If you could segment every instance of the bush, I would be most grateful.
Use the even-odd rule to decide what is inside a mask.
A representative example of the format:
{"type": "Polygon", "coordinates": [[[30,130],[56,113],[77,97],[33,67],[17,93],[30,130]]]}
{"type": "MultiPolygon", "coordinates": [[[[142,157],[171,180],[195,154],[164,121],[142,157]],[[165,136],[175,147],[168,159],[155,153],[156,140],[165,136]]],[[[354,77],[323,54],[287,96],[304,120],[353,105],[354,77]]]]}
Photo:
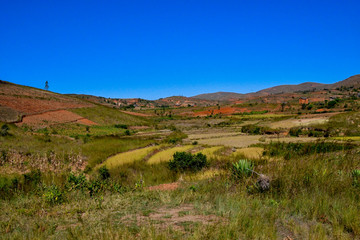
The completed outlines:
{"type": "Polygon", "coordinates": [[[106,180],[106,179],[110,178],[110,174],[109,169],[105,166],[101,166],[103,167],[99,168],[98,172],[100,177],[102,180],[106,180]]]}
{"type": "Polygon", "coordinates": [[[64,200],[64,195],[62,191],[55,185],[51,185],[51,186],[47,188],[43,196],[46,202],[50,204],[58,204],[63,202],[64,200]]]}
{"type": "Polygon", "coordinates": [[[114,126],[115,128],[128,129],[128,126],[124,124],[115,124],[114,126]]]}
{"type": "Polygon", "coordinates": [[[174,171],[178,171],[182,172],[187,171],[191,171],[195,172],[200,170],[207,165],[207,158],[205,154],[199,153],[195,155],[190,154],[192,153],[182,152],[176,152],[173,156],[173,160],[169,161],[169,169],[174,171]]]}
{"type": "Polygon", "coordinates": [[[2,126],[0,130],[0,136],[8,136],[9,134],[9,128],[7,124],[6,124],[2,125],[2,126]]]}
{"type": "Polygon", "coordinates": [[[237,162],[233,163],[232,168],[232,174],[236,179],[240,179],[244,177],[247,177],[251,175],[253,170],[253,164],[252,162],[247,160],[242,159],[237,162]]]}
{"type": "Polygon", "coordinates": [[[75,174],[71,173],[70,173],[67,180],[68,184],[68,186],[69,190],[76,189],[82,189],[86,187],[87,185],[87,180],[84,174],[81,174],[77,176],[75,174]]]}

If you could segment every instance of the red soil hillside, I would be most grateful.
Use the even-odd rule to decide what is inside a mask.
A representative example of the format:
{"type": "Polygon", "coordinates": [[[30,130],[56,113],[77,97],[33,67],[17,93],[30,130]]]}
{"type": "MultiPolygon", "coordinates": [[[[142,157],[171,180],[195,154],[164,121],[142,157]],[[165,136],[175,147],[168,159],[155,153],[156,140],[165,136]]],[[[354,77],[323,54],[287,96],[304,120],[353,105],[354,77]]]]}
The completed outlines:
{"type": "MultiPolygon", "coordinates": [[[[60,110],[64,110],[74,108],[93,107],[93,104],[82,101],[78,99],[55,93],[34,88],[18,85],[3,81],[0,81],[0,121],[5,122],[21,122],[21,120],[28,123],[51,122],[65,122],[86,121],[81,116],[65,111],[57,111],[60,110]]],[[[94,122],[89,124],[95,124],[94,122]]]]}

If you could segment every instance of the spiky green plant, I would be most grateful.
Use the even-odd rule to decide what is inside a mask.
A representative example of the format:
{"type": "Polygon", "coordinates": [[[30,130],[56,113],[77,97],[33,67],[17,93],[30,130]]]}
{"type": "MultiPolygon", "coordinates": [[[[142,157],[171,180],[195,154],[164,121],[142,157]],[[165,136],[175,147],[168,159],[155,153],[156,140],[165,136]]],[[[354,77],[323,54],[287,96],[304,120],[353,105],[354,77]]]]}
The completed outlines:
{"type": "Polygon", "coordinates": [[[351,172],[353,180],[353,185],[357,187],[360,187],[360,169],[355,169],[351,172]]]}
{"type": "Polygon", "coordinates": [[[232,168],[232,173],[235,178],[239,179],[245,177],[247,177],[251,175],[254,167],[252,162],[244,159],[242,159],[237,162],[233,163],[232,168]]]}

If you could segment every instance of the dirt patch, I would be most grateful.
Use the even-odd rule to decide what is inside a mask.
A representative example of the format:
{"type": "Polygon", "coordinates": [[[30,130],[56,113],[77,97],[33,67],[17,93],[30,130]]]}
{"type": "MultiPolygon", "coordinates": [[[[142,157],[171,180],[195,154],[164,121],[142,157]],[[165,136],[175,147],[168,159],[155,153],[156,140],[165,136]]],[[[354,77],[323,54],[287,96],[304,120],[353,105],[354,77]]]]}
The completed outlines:
{"type": "Polygon", "coordinates": [[[197,213],[193,205],[183,205],[173,208],[165,208],[167,207],[160,208],[153,212],[142,214],[144,215],[137,214],[134,219],[134,216],[126,216],[121,220],[127,224],[131,224],[135,219],[137,225],[142,225],[147,223],[154,224],[156,228],[162,229],[166,229],[170,227],[175,230],[184,231],[187,226],[192,227],[194,223],[205,224],[216,224],[221,222],[226,224],[227,220],[226,219],[219,217],[215,215],[202,215],[197,213]]]}
{"type": "Polygon", "coordinates": [[[16,125],[21,126],[25,124],[31,126],[42,126],[40,125],[47,126],[62,123],[78,122],[78,123],[86,125],[97,125],[97,123],[93,122],[67,110],[59,110],[55,111],[51,111],[39,114],[36,114],[23,117],[22,122],[16,124],[16,125]]]}
{"type": "Polygon", "coordinates": [[[154,186],[151,186],[147,188],[151,191],[158,190],[162,191],[171,190],[169,191],[175,190],[179,187],[179,183],[177,182],[173,182],[175,183],[162,184],[154,186]]]}

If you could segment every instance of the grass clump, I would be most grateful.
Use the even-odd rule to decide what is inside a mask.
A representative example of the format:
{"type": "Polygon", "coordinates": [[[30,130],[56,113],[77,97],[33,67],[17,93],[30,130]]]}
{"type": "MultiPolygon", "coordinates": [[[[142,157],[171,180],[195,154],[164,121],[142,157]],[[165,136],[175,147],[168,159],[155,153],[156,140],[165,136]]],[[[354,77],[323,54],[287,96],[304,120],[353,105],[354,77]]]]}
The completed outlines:
{"type": "Polygon", "coordinates": [[[194,172],[199,171],[204,167],[207,165],[207,158],[205,154],[199,153],[194,155],[190,153],[184,152],[177,152],[173,155],[173,159],[168,163],[170,171],[171,170],[177,172],[177,171],[181,172],[190,171],[194,172]]]}

